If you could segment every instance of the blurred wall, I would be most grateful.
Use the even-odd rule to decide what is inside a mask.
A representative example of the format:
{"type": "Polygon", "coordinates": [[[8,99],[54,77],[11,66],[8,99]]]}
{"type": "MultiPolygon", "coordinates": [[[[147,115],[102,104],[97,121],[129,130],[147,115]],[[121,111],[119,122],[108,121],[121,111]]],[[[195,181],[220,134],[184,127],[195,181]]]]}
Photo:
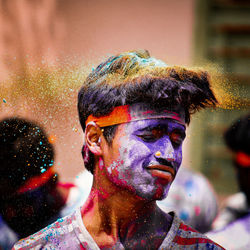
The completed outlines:
{"type": "Polygon", "coordinates": [[[220,104],[218,108],[212,112],[208,110],[200,112],[193,120],[191,127],[192,146],[189,154],[193,156],[191,164],[193,167],[203,172],[211,181],[217,192],[223,195],[228,195],[238,190],[237,177],[232,161],[232,156],[230,150],[226,147],[223,136],[224,133],[229,126],[241,116],[245,115],[250,112],[250,17],[250,1],[240,0],[212,0],[208,1],[196,0],[195,3],[195,38],[194,37],[195,50],[194,58],[197,64],[207,62],[214,67],[212,78],[214,83],[213,87],[220,104]]]}
{"type": "Polygon", "coordinates": [[[122,51],[138,48],[146,48],[155,56],[163,59],[170,63],[182,64],[186,64],[190,63],[190,56],[192,35],[193,15],[193,0],[187,0],[174,1],[168,0],[152,0],[136,1],[130,0],[124,1],[118,0],[103,1],[105,0],[83,1],[64,1],[60,5],[62,15],[67,19],[67,32],[68,38],[66,52],[68,54],[78,54],[83,55],[89,59],[98,58],[122,51]]]}
{"type": "MultiPolygon", "coordinates": [[[[117,0],[30,0],[0,0],[0,67],[1,109],[0,118],[7,116],[17,115],[35,120],[45,127],[49,135],[53,135],[56,152],[56,167],[64,181],[69,180],[84,168],[81,156],[81,149],[83,136],[78,122],[76,106],[77,100],[77,91],[88,68],[82,65],[95,66],[106,57],[119,52],[141,48],[148,49],[152,55],[165,61],[170,64],[190,65],[192,60],[191,56],[194,9],[194,0],[140,0],[136,1],[130,0],[125,1],[117,0]]],[[[186,151],[184,158],[184,164],[189,162],[186,151]]],[[[187,136],[187,145],[190,140],[187,136]]]]}

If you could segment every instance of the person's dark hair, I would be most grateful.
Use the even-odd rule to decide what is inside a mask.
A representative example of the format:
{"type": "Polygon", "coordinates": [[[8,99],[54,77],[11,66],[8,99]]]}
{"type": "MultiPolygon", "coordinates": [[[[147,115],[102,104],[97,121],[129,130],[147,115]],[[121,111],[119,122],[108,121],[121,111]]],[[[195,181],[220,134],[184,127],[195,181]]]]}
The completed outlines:
{"type": "MultiPolygon", "coordinates": [[[[90,73],[79,92],[78,97],[78,112],[81,125],[84,132],[87,116],[92,115],[98,117],[108,115],[117,106],[138,103],[147,103],[156,108],[164,107],[171,108],[171,106],[181,105],[185,110],[185,121],[188,125],[190,121],[190,115],[201,108],[216,105],[217,101],[211,89],[208,74],[204,71],[196,71],[176,66],[172,67],[168,66],[163,62],[157,59],[150,57],[148,51],[142,50],[138,51],[126,52],[109,58],[90,73]]],[[[104,136],[110,144],[115,132],[116,125],[111,128],[104,128],[104,136]]],[[[92,153],[88,152],[89,160],[85,163],[85,167],[93,173],[94,160],[92,153]]],[[[83,147],[83,157],[86,158],[85,150],[88,148],[83,147]]]]}
{"type": "Polygon", "coordinates": [[[33,176],[38,176],[53,165],[54,155],[54,150],[52,145],[48,140],[48,138],[45,132],[41,127],[34,123],[20,118],[15,117],[5,119],[0,122],[0,198],[4,200],[4,197],[13,195],[18,189],[20,187],[33,176]]]}
{"type": "MultiPolygon", "coordinates": [[[[250,113],[245,116],[241,117],[234,122],[226,131],[224,134],[224,138],[227,145],[233,152],[237,153],[239,152],[247,154],[249,157],[250,153],[250,113]]],[[[233,162],[235,169],[236,167],[237,178],[240,190],[245,194],[247,203],[250,205],[250,191],[249,193],[250,187],[249,181],[250,175],[250,166],[245,167],[247,166],[242,167],[241,163],[236,160],[238,159],[234,159],[233,162]]]]}
{"type": "Polygon", "coordinates": [[[238,119],[228,128],[224,134],[224,138],[227,145],[232,151],[237,152],[243,152],[249,155],[250,155],[250,113],[245,116],[238,119]]]}

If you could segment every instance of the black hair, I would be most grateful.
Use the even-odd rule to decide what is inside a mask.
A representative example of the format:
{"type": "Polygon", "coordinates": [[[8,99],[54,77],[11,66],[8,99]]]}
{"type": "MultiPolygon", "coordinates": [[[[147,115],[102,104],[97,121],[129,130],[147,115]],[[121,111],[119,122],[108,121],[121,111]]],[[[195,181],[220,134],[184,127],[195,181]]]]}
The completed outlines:
{"type": "MultiPolygon", "coordinates": [[[[232,151],[236,153],[238,152],[242,152],[248,155],[250,155],[250,113],[238,119],[228,128],[224,134],[224,138],[227,145],[232,151]]],[[[240,162],[238,162],[235,158],[233,162],[236,168],[237,172],[237,178],[240,190],[245,194],[248,205],[250,205],[250,191],[249,193],[250,187],[249,183],[250,173],[250,167],[242,167],[240,162]]]]}
{"type": "MultiPolygon", "coordinates": [[[[185,110],[185,121],[188,125],[190,121],[190,115],[201,108],[216,105],[217,101],[211,89],[209,77],[206,71],[196,71],[177,66],[171,67],[161,61],[151,57],[147,50],[142,50],[123,53],[111,57],[90,73],[79,92],[78,97],[78,110],[80,122],[84,132],[85,129],[85,122],[89,115],[98,117],[108,115],[117,106],[138,103],[148,103],[154,108],[165,107],[170,108],[180,104],[185,110]]],[[[108,142],[112,141],[116,126],[112,126],[112,128],[104,128],[104,135],[108,142]]],[[[85,162],[85,167],[93,173],[93,157],[92,153],[87,153],[90,157],[89,162],[85,162]]],[[[85,152],[86,146],[82,149],[84,158],[85,152]]]]}
{"type": "Polygon", "coordinates": [[[237,152],[243,152],[249,155],[250,155],[250,113],[238,119],[228,128],[224,134],[224,138],[227,145],[232,151],[237,152]]]}
{"type": "Polygon", "coordinates": [[[20,118],[14,117],[5,119],[0,122],[0,196],[3,200],[5,196],[9,196],[15,193],[19,187],[20,187],[28,180],[32,177],[41,175],[41,173],[45,171],[53,165],[54,155],[54,149],[45,132],[41,127],[34,123],[20,118]]]}

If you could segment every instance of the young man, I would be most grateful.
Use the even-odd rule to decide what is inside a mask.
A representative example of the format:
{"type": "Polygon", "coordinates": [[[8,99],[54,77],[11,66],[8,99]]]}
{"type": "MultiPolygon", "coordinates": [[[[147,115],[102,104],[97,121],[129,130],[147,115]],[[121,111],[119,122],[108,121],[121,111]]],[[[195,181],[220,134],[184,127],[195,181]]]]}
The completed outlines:
{"type": "Polygon", "coordinates": [[[30,121],[15,117],[0,120],[0,249],[10,249],[18,239],[26,237],[50,224],[59,218],[72,213],[77,206],[77,202],[81,198],[83,191],[79,192],[79,186],[69,183],[65,184],[60,182],[58,176],[54,170],[54,148],[44,130],[36,124],[30,121]]]}
{"type": "Polygon", "coordinates": [[[185,137],[185,129],[190,120],[190,113],[207,106],[212,106],[216,104],[216,100],[210,88],[207,74],[203,72],[196,72],[177,67],[169,67],[164,63],[151,57],[147,51],[137,51],[124,53],[111,57],[105,62],[99,65],[87,78],[79,93],[78,100],[79,119],[85,134],[85,144],[83,148],[83,155],[85,166],[94,176],[93,185],[89,196],[84,205],[73,214],[53,224],[29,238],[19,242],[14,248],[39,248],[44,247],[60,249],[179,249],[188,247],[194,249],[222,249],[218,245],[186,225],[173,213],[166,214],[156,206],[156,201],[165,198],[180,166],[182,159],[182,143],[185,137]]]}

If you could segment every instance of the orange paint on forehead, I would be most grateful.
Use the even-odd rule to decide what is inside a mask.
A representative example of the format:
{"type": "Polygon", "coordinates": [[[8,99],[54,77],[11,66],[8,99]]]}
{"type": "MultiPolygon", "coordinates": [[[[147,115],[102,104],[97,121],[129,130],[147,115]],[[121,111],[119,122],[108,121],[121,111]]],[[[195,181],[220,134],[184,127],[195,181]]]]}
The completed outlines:
{"type": "Polygon", "coordinates": [[[99,117],[95,117],[92,115],[91,115],[87,118],[86,125],[90,122],[95,122],[99,127],[103,127],[110,126],[122,123],[127,122],[131,120],[131,118],[128,108],[129,110],[129,106],[127,105],[123,105],[125,106],[119,106],[115,108],[114,109],[109,115],[99,117]]]}

